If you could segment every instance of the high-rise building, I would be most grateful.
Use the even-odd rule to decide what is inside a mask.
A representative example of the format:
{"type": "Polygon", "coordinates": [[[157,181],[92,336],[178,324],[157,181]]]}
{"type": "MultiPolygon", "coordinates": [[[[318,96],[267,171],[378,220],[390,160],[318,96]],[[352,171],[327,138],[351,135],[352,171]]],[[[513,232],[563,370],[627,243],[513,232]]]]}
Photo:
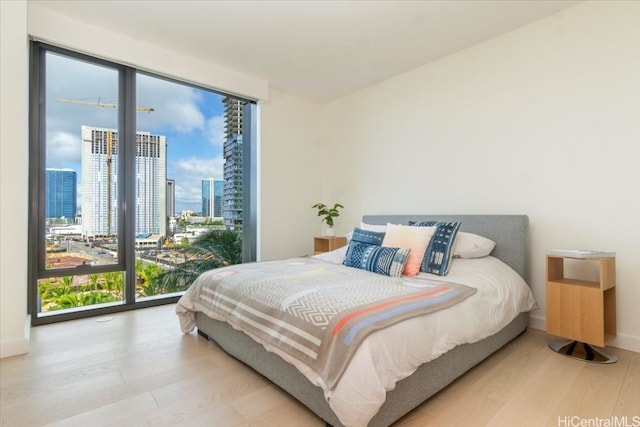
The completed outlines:
{"type": "Polygon", "coordinates": [[[224,164],[224,178],[223,211],[224,223],[228,228],[237,229],[242,229],[243,193],[242,136],[242,111],[244,102],[230,97],[224,97],[222,100],[225,106],[225,129],[226,139],[223,146],[224,164]]]}
{"type": "Polygon", "coordinates": [[[222,205],[224,190],[224,180],[214,180],[214,217],[219,218],[223,218],[223,212],[222,205]]]}
{"type": "Polygon", "coordinates": [[[171,218],[175,217],[175,179],[166,179],[166,211],[167,217],[171,218]]]}
{"type": "MultiPolygon", "coordinates": [[[[118,167],[119,145],[118,133],[116,130],[82,126],[82,183],[83,235],[88,237],[97,236],[116,236],[118,228],[118,167]]],[[[136,131],[135,183],[126,183],[136,187],[135,204],[135,234],[165,234],[166,228],[166,136],[154,135],[149,132],[136,131]]]]}
{"type": "Polygon", "coordinates": [[[64,217],[73,223],[77,210],[77,172],[71,169],[64,169],[46,168],[46,175],[45,207],[47,218],[59,218],[64,217]]]}
{"type": "Polygon", "coordinates": [[[209,178],[201,181],[202,199],[201,215],[204,217],[211,217],[213,210],[214,197],[213,192],[213,178],[209,178]]]}
{"type": "Polygon", "coordinates": [[[202,217],[218,218],[222,218],[222,198],[224,187],[224,181],[211,178],[202,181],[202,217]]]}

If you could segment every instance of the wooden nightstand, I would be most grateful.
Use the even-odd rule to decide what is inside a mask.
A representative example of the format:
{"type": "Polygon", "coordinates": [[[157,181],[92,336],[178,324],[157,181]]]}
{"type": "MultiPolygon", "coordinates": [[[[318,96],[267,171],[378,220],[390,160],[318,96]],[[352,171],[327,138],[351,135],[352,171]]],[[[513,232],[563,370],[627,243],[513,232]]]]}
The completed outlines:
{"type": "Polygon", "coordinates": [[[548,347],[559,353],[583,360],[601,363],[614,363],[618,358],[595,349],[589,345],[604,347],[608,341],[616,335],[615,257],[592,257],[588,256],[577,258],[570,256],[553,254],[546,257],[546,276],[547,334],[569,339],[573,341],[551,342],[548,347]],[[576,279],[565,276],[565,263],[568,259],[578,262],[597,263],[599,268],[599,279],[595,281],[576,279]]]}
{"type": "Polygon", "coordinates": [[[333,237],[325,236],[320,237],[314,237],[314,254],[317,254],[334,250],[344,246],[348,243],[346,237],[340,236],[331,236],[333,237]]]}

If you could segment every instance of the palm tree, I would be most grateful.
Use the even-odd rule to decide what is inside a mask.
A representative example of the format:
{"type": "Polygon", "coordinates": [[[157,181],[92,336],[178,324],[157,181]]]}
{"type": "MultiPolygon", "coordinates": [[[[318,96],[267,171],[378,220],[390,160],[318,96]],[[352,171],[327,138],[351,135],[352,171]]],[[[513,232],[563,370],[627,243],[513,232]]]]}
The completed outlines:
{"type": "Polygon", "coordinates": [[[124,280],[122,272],[104,272],[105,283],[105,287],[108,292],[118,297],[122,297],[122,292],[123,288],[124,280]]]}
{"type": "Polygon", "coordinates": [[[98,285],[97,284],[99,279],[99,275],[94,273],[93,274],[89,274],[89,277],[92,289],[95,291],[99,290],[98,289],[98,285]]]}
{"type": "Polygon", "coordinates": [[[179,264],[172,269],[166,271],[157,278],[164,292],[174,292],[187,289],[200,274],[211,269],[231,265],[242,263],[242,233],[234,230],[212,230],[200,236],[189,246],[181,250],[186,261],[179,264]]]}
{"type": "Polygon", "coordinates": [[[161,267],[156,264],[149,264],[143,267],[140,272],[139,290],[142,296],[151,296],[161,294],[163,293],[163,288],[162,290],[161,284],[158,278],[164,271],[161,267]]]}
{"type": "Polygon", "coordinates": [[[73,276],[63,276],[61,279],[62,284],[65,289],[68,288],[70,289],[73,282],[73,276]]]}

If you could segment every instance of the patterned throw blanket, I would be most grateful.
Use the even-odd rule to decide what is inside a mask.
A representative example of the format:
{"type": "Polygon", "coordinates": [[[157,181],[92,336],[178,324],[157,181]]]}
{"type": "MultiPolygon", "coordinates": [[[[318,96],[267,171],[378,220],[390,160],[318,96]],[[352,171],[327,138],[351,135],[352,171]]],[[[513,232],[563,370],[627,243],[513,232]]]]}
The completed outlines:
{"type": "Polygon", "coordinates": [[[201,275],[194,283],[191,289],[196,307],[205,313],[215,312],[233,326],[277,347],[315,370],[325,381],[329,389],[334,387],[362,340],[373,332],[409,318],[436,311],[453,305],[472,295],[477,290],[463,285],[444,282],[421,282],[414,278],[394,278],[309,258],[301,258],[278,261],[243,264],[212,270],[201,275]],[[407,280],[412,280],[414,286],[406,286],[407,280]]]}

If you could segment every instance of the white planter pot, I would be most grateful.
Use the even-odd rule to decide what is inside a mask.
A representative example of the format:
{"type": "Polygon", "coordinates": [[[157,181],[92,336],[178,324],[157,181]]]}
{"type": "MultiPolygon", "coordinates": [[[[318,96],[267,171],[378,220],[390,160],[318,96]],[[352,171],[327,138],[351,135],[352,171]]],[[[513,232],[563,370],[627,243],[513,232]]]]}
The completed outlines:
{"type": "Polygon", "coordinates": [[[325,236],[330,237],[336,236],[335,235],[335,229],[331,227],[329,227],[325,229],[325,236]]]}

